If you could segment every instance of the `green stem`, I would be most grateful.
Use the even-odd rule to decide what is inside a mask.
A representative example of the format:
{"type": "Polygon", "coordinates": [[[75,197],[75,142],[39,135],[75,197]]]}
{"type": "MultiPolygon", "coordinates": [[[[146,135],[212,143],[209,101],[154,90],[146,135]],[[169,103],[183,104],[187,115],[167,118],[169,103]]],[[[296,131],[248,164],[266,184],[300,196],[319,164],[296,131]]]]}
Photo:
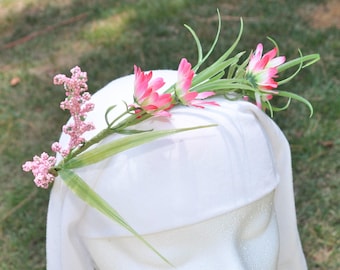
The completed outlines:
{"type": "Polygon", "coordinates": [[[119,133],[119,131],[136,124],[145,120],[151,116],[150,114],[144,113],[141,116],[137,117],[136,114],[133,114],[128,117],[123,121],[119,123],[115,126],[111,127],[112,124],[125,115],[129,113],[125,112],[119,116],[105,129],[101,131],[96,135],[94,137],[87,141],[80,147],[74,150],[70,155],[70,156],[65,159],[65,162],[82,153],[92,146],[98,143],[105,138],[115,133],[119,133]]]}

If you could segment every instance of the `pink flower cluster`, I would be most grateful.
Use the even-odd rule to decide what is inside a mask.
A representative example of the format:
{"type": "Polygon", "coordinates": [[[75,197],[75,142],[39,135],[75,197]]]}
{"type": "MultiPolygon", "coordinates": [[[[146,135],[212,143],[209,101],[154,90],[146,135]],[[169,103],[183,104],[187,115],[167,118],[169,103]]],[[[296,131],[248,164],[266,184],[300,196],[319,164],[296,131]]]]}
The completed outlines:
{"type": "MultiPolygon", "coordinates": [[[[176,103],[172,95],[168,93],[160,94],[158,92],[165,84],[164,80],[161,78],[152,79],[152,70],[148,73],[143,72],[138,66],[134,66],[135,79],[134,92],[134,97],[135,103],[129,107],[135,108],[136,113],[144,112],[158,116],[170,116],[169,111],[176,103]]],[[[192,81],[195,73],[191,68],[191,64],[184,58],[180,62],[178,69],[178,76],[175,90],[175,94],[179,102],[184,105],[204,108],[204,105],[219,105],[213,101],[204,101],[202,100],[216,94],[213,92],[204,92],[200,93],[193,91],[189,91],[192,85],[192,81]]]]}
{"type": "Polygon", "coordinates": [[[254,53],[251,57],[246,71],[246,77],[251,83],[255,87],[266,93],[265,94],[255,93],[256,103],[259,108],[262,108],[262,101],[266,101],[272,99],[272,94],[277,92],[270,90],[277,88],[278,83],[273,79],[277,77],[278,70],[277,67],[285,62],[285,56],[274,57],[277,55],[277,48],[273,49],[262,56],[263,50],[263,44],[259,43],[254,53]]]}
{"type": "MultiPolygon", "coordinates": [[[[130,105],[131,110],[137,114],[137,117],[144,113],[157,116],[170,116],[169,110],[174,106],[178,104],[203,108],[207,105],[219,106],[215,101],[205,101],[205,99],[215,95],[214,91],[198,92],[193,90],[193,81],[195,73],[187,59],[184,58],[179,62],[177,80],[172,93],[159,93],[159,91],[165,84],[163,78],[152,78],[153,74],[151,71],[147,73],[142,71],[140,67],[134,66],[135,81],[134,84],[134,104],[130,105]]],[[[82,72],[77,66],[70,70],[72,75],[70,79],[64,75],[60,74],[54,77],[54,84],[59,85],[64,85],[66,95],[66,99],[60,103],[61,109],[70,111],[71,117],[71,122],[63,126],[63,132],[71,137],[68,146],[64,149],[58,142],[52,143],[52,151],[61,154],[64,158],[74,149],[84,143],[83,133],[94,129],[94,124],[85,122],[88,113],[94,109],[94,104],[90,102],[91,96],[88,92],[87,80],[87,76],[86,72],[82,72]]],[[[263,48],[262,44],[258,44],[254,54],[250,58],[249,64],[246,70],[246,79],[260,91],[255,92],[255,98],[258,107],[262,108],[262,101],[267,101],[272,98],[272,94],[277,93],[271,90],[278,87],[278,83],[273,79],[277,77],[278,70],[277,67],[285,62],[285,56],[275,57],[277,53],[277,49],[275,48],[262,56],[263,48]]],[[[23,166],[24,171],[31,171],[35,177],[34,181],[38,187],[47,188],[49,183],[54,181],[53,167],[56,163],[56,158],[44,153],[39,156],[35,156],[32,161],[27,161],[23,166]]],[[[248,100],[247,96],[244,100],[248,100]]]]}
{"type": "Polygon", "coordinates": [[[87,92],[88,88],[87,83],[87,72],[82,72],[80,68],[77,66],[70,70],[72,75],[71,78],[69,78],[62,74],[56,75],[54,78],[54,85],[64,85],[66,99],[60,103],[60,108],[64,110],[69,110],[72,118],[72,122],[67,124],[63,126],[63,132],[71,137],[67,149],[62,149],[61,145],[57,142],[52,144],[52,149],[54,152],[58,152],[63,156],[67,156],[71,150],[80,145],[85,141],[82,135],[86,132],[94,129],[94,124],[85,122],[88,113],[94,109],[94,104],[89,102],[91,98],[91,94],[87,92]]]}
{"type": "Polygon", "coordinates": [[[56,158],[48,155],[46,152],[42,153],[40,157],[38,156],[34,156],[33,161],[28,161],[22,166],[23,170],[27,172],[32,171],[33,174],[35,178],[34,181],[37,186],[46,189],[50,183],[54,181],[55,177],[50,171],[52,168],[56,163],[56,158]]]}

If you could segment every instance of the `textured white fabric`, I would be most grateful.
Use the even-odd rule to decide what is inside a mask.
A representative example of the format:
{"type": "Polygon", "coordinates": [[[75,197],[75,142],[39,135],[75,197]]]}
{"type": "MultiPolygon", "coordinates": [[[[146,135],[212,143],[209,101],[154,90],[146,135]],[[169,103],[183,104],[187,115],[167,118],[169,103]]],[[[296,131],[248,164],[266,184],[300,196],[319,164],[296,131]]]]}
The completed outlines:
{"type": "MultiPolygon", "coordinates": [[[[145,235],[145,239],[152,243],[179,269],[183,270],[218,269],[231,269],[235,270],[248,269],[276,269],[279,245],[276,219],[274,214],[272,201],[274,194],[272,192],[259,200],[235,210],[201,222],[186,226],[182,226],[171,230],[145,235]]],[[[84,242],[99,269],[146,269],[150,270],[165,269],[170,269],[137,239],[133,237],[117,237],[99,238],[83,237],[84,242]]]]}
{"type": "MultiPolygon", "coordinates": [[[[307,269],[296,225],[289,146],[283,134],[274,122],[252,104],[242,101],[231,102],[221,98],[214,98],[221,106],[211,106],[204,109],[181,107],[172,109],[172,118],[154,117],[133,128],[144,130],[154,129],[158,130],[210,124],[214,123],[219,126],[176,134],[126,151],[99,163],[77,170],[78,174],[116,209],[128,223],[148,240],[180,270],[212,269],[216,270],[233,269],[307,269]]],[[[47,270],[94,269],[95,265],[102,270],[110,269],[131,270],[171,269],[125,230],[75,197],[58,177],[51,192],[47,223],[47,270]]],[[[134,77],[130,75],[113,81],[93,96],[96,107],[89,115],[89,120],[94,122],[97,129],[87,134],[88,139],[105,127],[104,115],[107,107],[117,103],[121,105],[111,113],[117,115],[124,107],[123,100],[132,103],[134,77]]],[[[160,76],[166,79],[168,86],[176,81],[176,71],[154,71],[154,77],[160,76]]],[[[103,143],[113,140],[119,136],[115,135],[106,139],[103,143]]],[[[61,136],[60,142],[66,145],[67,137],[61,136]]]]}

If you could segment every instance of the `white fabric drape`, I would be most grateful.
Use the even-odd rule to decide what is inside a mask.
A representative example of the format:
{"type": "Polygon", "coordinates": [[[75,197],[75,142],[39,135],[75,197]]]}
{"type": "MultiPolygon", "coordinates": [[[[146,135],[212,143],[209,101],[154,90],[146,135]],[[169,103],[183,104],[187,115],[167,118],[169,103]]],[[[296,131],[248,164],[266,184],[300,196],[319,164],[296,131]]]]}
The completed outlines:
{"type": "MultiPolygon", "coordinates": [[[[296,224],[290,152],[288,143],[277,125],[254,105],[244,101],[228,101],[222,98],[214,98],[220,103],[219,107],[212,106],[201,109],[180,106],[171,110],[172,117],[168,119],[157,117],[148,120],[134,128],[145,130],[153,129],[157,130],[211,124],[215,122],[218,126],[173,135],[126,151],[99,163],[77,170],[78,174],[117,210],[131,226],[151,242],[158,243],[163,255],[174,260],[180,270],[212,269],[217,270],[228,269],[222,263],[216,266],[216,260],[240,257],[240,265],[232,269],[260,269],[251,260],[262,257],[275,262],[275,266],[269,266],[265,269],[293,270],[307,269],[296,224]],[[160,239],[182,239],[196,230],[209,232],[209,225],[213,229],[216,224],[226,229],[219,231],[220,238],[212,235],[204,240],[220,250],[211,251],[206,243],[207,250],[192,253],[187,262],[177,258],[169,246],[163,248],[160,239]],[[235,253],[221,251],[235,239],[243,239],[239,228],[254,219],[254,213],[260,213],[257,220],[265,220],[259,230],[255,221],[245,234],[252,234],[251,238],[258,240],[236,247],[235,253]],[[243,221],[237,224],[231,220],[241,220],[244,215],[243,221]],[[219,257],[210,260],[210,253],[219,257]],[[259,252],[258,246],[262,246],[263,252],[259,252]],[[214,245],[213,240],[221,243],[214,245]]],[[[140,243],[131,237],[128,232],[81,201],[57,178],[51,192],[47,222],[47,270],[94,269],[95,265],[100,269],[127,269],[131,270],[172,269],[165,265],[152,268],[150,261],[160,259],[138,247],[140,254],[129,255],[140,243]],[[133,261],[134,256],[143,257],[146,262],[133,261]],[[102,267],[97,260],[103,260],[102,267]]],[[[93,96],[96,107],[87,119],[94,122],[97,129],[87,134],[87,139],[105,127],[104,115],[107,107],[116,104],[122,104],[112,113],[118,115],[125,105],[121,101],[132,103],[133,75],[113,81],[93,96]]],[[[176,81],[176,71],[154,71],[154,77],[163,76],[168,86],[176,81]]],[[[198,242],[189,247],[182,247],[184,252],[190,253],[189,249],[197,250],[198,242]]],[[[67,137],[61,136],[60,142],[66,145],[67,137]]],[[[195,239],[194,233],[185,243],[195,239]]],[[[118,137],[110,136],[103,143],[118,137]]],[[[175,245],[185,245],[179,241],[175,245]]]]}

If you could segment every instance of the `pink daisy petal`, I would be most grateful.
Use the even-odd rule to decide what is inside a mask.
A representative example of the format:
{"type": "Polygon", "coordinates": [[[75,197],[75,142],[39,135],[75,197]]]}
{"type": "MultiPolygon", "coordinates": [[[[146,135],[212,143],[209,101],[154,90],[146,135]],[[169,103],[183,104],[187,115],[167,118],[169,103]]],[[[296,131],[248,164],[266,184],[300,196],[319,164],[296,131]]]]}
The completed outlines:
{"type": "Polygon", "coordinates": [[[198,94],[196,98],[197,99],[205,99],[207,98],[215,95],[215,92],[209,91],[205,92],[198,93],[198,94]]]}

